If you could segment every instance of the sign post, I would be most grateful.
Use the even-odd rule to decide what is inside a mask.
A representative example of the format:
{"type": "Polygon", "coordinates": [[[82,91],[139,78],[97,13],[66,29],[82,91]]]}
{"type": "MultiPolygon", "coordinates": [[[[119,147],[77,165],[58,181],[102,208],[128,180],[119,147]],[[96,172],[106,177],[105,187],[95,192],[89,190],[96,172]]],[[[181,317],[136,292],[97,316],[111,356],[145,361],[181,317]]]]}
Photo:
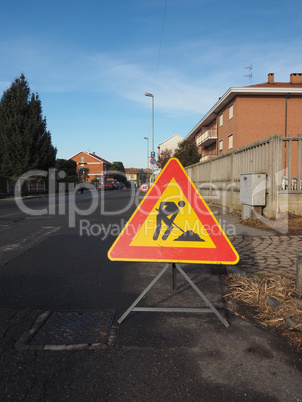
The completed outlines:
{"type": "Polygon", "coordinates": [[[229,325],[215,308],[181,268],[178,263],[223,264],[236,264],[239,260],[239,256],[222,229],[219,223],[201,196],[190,178],[178,160],[172,157],[168,162],[114,243],[108,252],[109,260],[126,261],[138,261],[165,262],[166,264],[162,270],[118,321],[120,324],[131,311],[213,312],[222,321],[225,326],[229,325]],[[172,264],[173,288],[176,288],[176,270],[182,275],[209,307],[205,309],[187,308],[171,308],[135,307],[138,303],[168,268],[170,262],[172,264]]]}

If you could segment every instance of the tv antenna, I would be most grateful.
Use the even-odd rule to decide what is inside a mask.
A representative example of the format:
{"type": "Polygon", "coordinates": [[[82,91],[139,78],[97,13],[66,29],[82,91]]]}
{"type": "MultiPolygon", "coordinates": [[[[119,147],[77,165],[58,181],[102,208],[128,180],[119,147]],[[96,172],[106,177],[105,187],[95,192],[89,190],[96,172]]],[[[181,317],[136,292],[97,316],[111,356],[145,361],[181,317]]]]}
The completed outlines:
{"type": "Polygon", "coordinates": [[[243,67],[248,70],[249,70],[249,74],[245,75],[246,78],[247,76],[250,80],[252,85],[252,79],[253,75],[252,73],[253,67],[254,66],[250,65],[246,67],[243,67]]]}

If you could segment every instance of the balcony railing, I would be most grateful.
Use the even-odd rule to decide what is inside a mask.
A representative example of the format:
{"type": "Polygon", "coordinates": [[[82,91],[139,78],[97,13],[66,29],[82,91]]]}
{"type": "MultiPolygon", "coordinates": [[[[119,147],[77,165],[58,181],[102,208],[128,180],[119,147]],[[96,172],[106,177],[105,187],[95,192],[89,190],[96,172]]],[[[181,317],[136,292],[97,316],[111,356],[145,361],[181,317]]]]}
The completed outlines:
{"type": "Polygon", "coordinates": [[[217,156],[216,150],[208,153],[203,153],[201,156],[200,161],[205,161],[214,157],[217,156]]]}
{"type": "Polygon", "coordinates": [[[203,134],[196,138],[196,142],[197,146],[203,145],[204,146],[208,146],[215,142],[217,139],[217,130],[211,129],[208,130],[203,133],[203,134]]]}

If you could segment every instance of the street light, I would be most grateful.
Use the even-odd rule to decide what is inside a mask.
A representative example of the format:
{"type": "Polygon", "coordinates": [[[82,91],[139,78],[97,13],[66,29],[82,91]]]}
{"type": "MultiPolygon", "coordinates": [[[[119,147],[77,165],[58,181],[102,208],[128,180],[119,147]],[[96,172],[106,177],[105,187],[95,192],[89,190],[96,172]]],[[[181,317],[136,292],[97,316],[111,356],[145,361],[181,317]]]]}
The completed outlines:
{"type": "MultiPolygon", "coordinates": [[[[145,95],[145,96],[153,98],[152,99],[152,152],[154,155],[154,95],[150,93],[146,92],[145,95]]],[[[152,168],[152,182],[154,182],[154,165],[152,168]]]]}
{"type": "Polygon", "coordinates": [[[147,181],[149,182],[148,178],[149,179],[148,175],[149,177],[149,138],[145,137],[144,138],[146,141],[147,139],[147,173],[146,171],[147,175],[147,181]]]}

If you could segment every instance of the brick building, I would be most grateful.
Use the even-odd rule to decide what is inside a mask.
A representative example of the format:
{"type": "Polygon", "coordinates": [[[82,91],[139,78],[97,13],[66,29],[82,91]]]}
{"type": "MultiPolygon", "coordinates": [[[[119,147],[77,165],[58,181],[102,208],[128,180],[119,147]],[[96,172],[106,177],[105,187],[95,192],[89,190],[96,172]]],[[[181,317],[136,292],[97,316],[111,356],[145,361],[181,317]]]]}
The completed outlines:
{"type": "Polygon", "coordinates": [[[80,169],[89,168],[88,174],[87,181],[90,182],[96,178],[99,182],[103,181],[110,167],[110,162],[96,155],[95,152],[91,153],[89,152],[82,151],[68,159],[73,160],[77,163],[77,173],[79,174],[80,169]]]}
{"type": "Polygon", "coordinates": [[[125,168],[125,172],[127,180],[128,181],[133,184],[137,185],[138,183],[138,175],[139,169],[135,168],[131,167],[133,168],[125,168]]]}
{"type": "Polygon", "coordinates": [[[146,175],[147,176],[147,180],[150,179],[151,173],[152,175],[152,170],[150,169],[141,169],[130,167],[132,168],[125,168],[125,172],[127,180],[128,181],[133,185],[137,186],[141,184],[140,181],[141,178],[139,177],[141,172],[143,171],[146,175]]]}
{"type": "Polygon", "coordinates": [[[195,139],[202,161],[230,150],[236,149],[273,134],[281,134],[285,137],[302,133],[302,74],[292,73],[289,82],[275,82],[274,73],[269,73],[267,82],[245,87],[231,87],[205,115],[186,137],[186,139],[195,139]]]}

